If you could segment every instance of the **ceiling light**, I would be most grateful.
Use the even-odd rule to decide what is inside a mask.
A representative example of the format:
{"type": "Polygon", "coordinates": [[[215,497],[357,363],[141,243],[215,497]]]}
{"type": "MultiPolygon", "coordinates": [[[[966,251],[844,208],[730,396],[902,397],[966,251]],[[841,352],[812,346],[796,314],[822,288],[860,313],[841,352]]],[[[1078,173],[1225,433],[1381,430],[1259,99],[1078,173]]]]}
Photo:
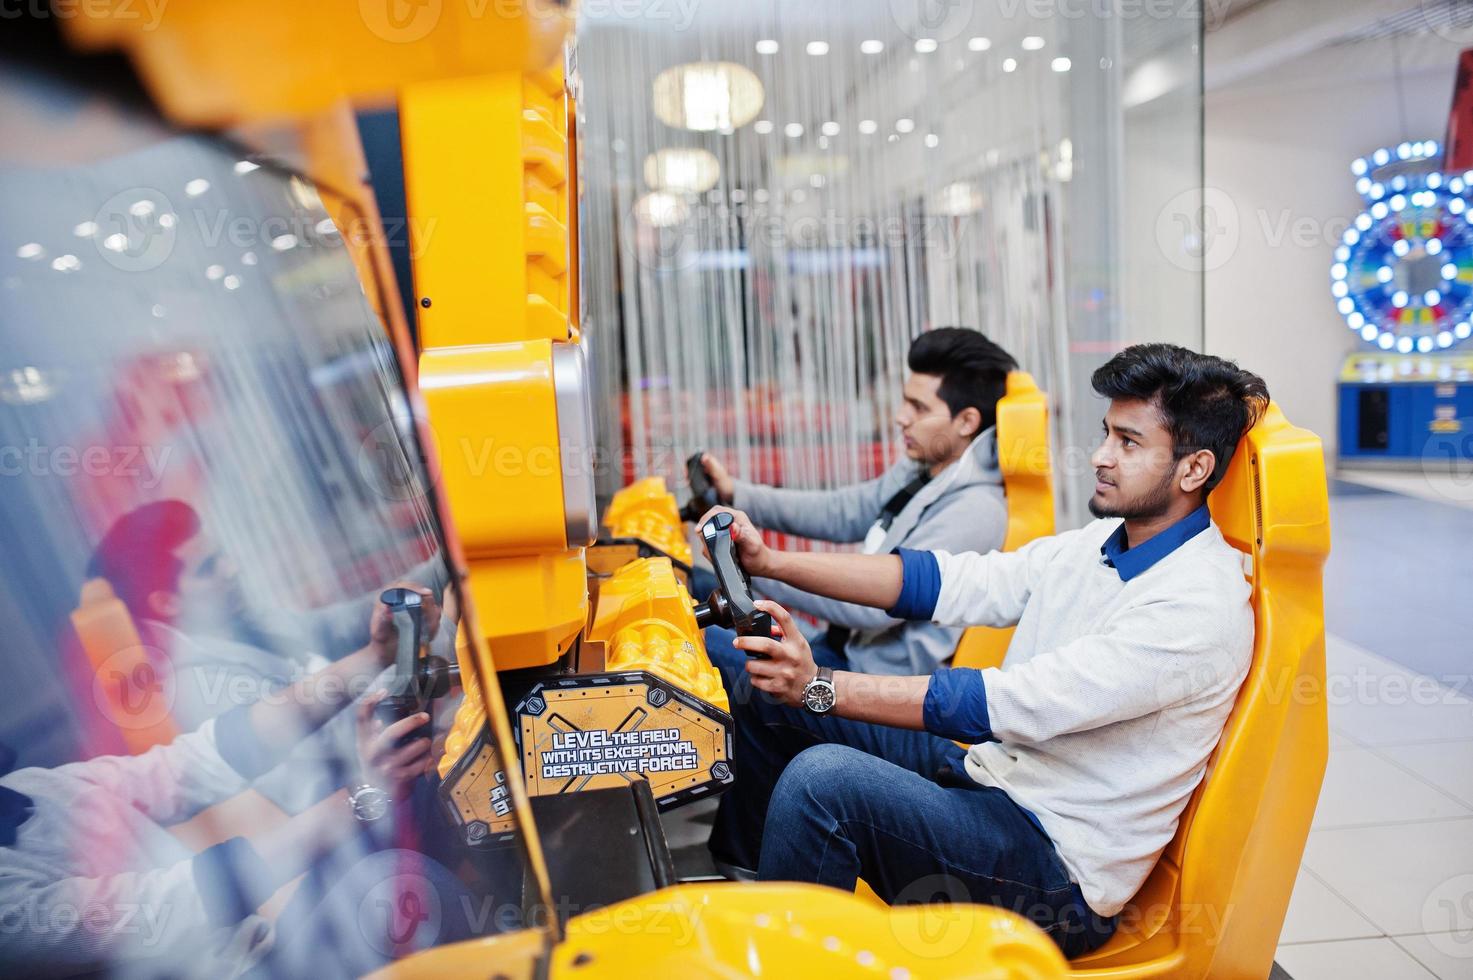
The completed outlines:
{"type": "Polygon", "coordinates": [[[939,137],[933,133],[927,133],[924,139],[925,146],[929,148],[936,148],[939,144],[939,137]]]}
{"type": "Polygon", "coordinates": [[[936,207],[940,212],[949,216],[959,216],[975,212],[982,207],[982,195],[975,185],[969,182],[962,181],[950,184],[942,188],[937,198],[936,207]]]}
{"type": "Polygon", "coordinates": [[[646,225],[659,228],[669,227],[680,223],[685,220],[689,213],[688,207],[682,199],[676,195],[661,191],[655,191],[645,195],[637,200],[634,207],[634,214],[637,220],[646,225]]]}
{"type": "Polygon", "coordinates": [[[814,56],[822,56],[827,54],[829,50],[829,44],[825,41],[818,40],[808,42],[805,48],[807,54],[814,56]]]}
{"type": "Polygon", "coordinates": [[[834,121],[827,121],[822,125],[821,130],[823,135],[832,137],[838,135],[840,131],[840,125],[834,121]]]}
{"type": "Polygon", "coordinates": [[[762,108],[765,96],[762,84],[756,75],[744,66],[727,62],[703,62],[675,66],[661,72],[654,80],[652,96],[655,113],[668,126],[703,132],[737,128],[750,122],[762,108]]]}
{"type": "Polygon", "coordinates": [[[644,162],[644,177],[647,184],[653,190],[693,193],[705,192],[715,186],[720,176],[720,166],[717,157],[706,149],[682,147],[661,149],[647,156],[644,162]]]}
{"type": "Polygon", "coordinates": [[[885,46],[883,41],[873,39],[861,41],[860,48],[862,53],[871,55],[881,53],[885,46]]]}
{"type": "Polygon", "coordinates": [[[936,51],[938,47],[938,42],[932,38],[920,38],[915,41],[914,48],[917,53],[926,54],[936,51]]]}
{"type": "Polygon", "coordinates": [[[98,231],[99,227],[95,221],[84,221],[74,226],[73,233],[76,237],[83,238],[89,238],[95,235],[98,231]]]}
{"type": "Polygon", "coordinates": [[[858,122],[858,129],[861,134],[868,135],[874,134],[877,130],[877,124],[875,120],[865,119],[858,122]]]}
{"type": "Polygon", "coordinates": [[[1059,57],[1052,60],[1051,65],[1052,70],[1059,73],[1068,72],[1071,67],[1071,60],[1067,57],[1059,57]]]}
{"type": "Polygon", "coordinates": [[[1006,73],[1010,73],[1015,71],[1017,67],[1017,61],[1013,58],[1009,57],[1003,61],[1002,70],[1006,73]]]}
{"type": "Polygon", "coordinates": [[[911,118],[902,117],[896,121],[895,128],[898,133],[904,134],[912,132],[916,126],[914,122],[911,118]]]}
{"type": "Polygon", "coordinates": [[[793,122],[785,125],[784,130],[785,135],[790,138],[797,138],[802,136],[805,128],[799,123],[793,122]]]}
{"type": "Polygon", "coordinates": [[[780,48],[779,41],[772,39],[763,39],[757,41],[755,47],[758,54],[769,55],[776,54],[780,48]]]}
{"type": "Polygon", "coordinates": [[[978,36],[969,39],[968,44],[969,50],[976,52],[984,52],[990,49],[992,43],[990,39],[986,37],[978,36]]]}
{"type": "Polygon", "coordinates": [[[1021,42],[1022,49],[1026,51],[1034,51],[1042,49],[1045,45],[1045,41],[1042,37],[1035,35],[1030,35],[1023,38],[1021,42]]]}
{"type": "Polygon", "coordinates": [[[763,119],[755,122],[753,127],[755,132],[763,135],[770,134],[774,129],[774,124],[769,120],[763,119]]]}

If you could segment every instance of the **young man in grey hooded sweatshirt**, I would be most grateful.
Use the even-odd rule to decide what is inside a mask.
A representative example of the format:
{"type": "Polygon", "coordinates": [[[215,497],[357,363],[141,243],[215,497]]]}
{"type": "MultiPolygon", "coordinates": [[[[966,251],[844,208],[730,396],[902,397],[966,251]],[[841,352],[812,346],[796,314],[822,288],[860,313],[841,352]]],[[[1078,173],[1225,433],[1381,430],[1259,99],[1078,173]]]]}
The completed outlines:
{"type": "MultiPolygon", "coordinates": [[[[1005,394],[1007,373],[1018,368],[1013,357],[978,331],[945,326],[920,334],[908,352],[909,373],[894,420],[904,439],[905,456],[875,480],[828,490],[799,490],[770,487],[736,480],[718,458],[707,453],[701,462],[723,503],[745,512],[757,527],[826,542],[863,543],[866,554],[887,554],[896,548],[986,552],[1002,548],[1007,528],[1007,507],[997,459],[996,402],[1005,394]]],[[[961,628],[925,622],[907,622],[877,609],[820,596],[768,579],[758,579],[753,586],[767,598],[828,623],[830,630],[811,639],[814,658],[822,665],[867,673],[901,675],[929,674],[951,659],[962,634],[961,628]]],[[[706,631],[706,646],[714,663],[740,665],[747,657],[734,648],[732,632],[714,627],[706,631]]],[[[713,580],[699,580],[693,590],[702,599],[713,580]]]]}

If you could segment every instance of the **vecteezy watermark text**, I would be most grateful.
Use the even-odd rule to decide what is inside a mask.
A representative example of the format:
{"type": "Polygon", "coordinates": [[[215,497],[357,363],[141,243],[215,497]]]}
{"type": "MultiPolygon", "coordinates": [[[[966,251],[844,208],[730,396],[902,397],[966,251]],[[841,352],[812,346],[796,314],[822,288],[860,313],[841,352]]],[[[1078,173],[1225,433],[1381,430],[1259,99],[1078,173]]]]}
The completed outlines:
{"type": "Polygon", "coordinates": [[[81,447],[70,445],[48,445],[33,437],[24,445],[0,445],[0,477],[45,476],[125,477],[137,480],[141,489],[150,490],[159,487],[172,452],[172,446],[115,446],[96,444],[81,447]]]}

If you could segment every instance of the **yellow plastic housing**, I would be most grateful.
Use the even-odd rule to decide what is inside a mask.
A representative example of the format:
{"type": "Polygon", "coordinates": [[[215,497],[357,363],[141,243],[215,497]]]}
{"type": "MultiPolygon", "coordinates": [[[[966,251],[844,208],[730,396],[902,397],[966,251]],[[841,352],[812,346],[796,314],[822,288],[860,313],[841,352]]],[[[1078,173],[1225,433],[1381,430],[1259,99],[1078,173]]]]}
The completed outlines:
{"type": "Polygon", "coordinates": [[[542,67],[555,62],[574,21],[572,5],[554,0],[497,0],[493,3],[425,2],[300,2],[296,0],[170,0],[166,3],[141,3],[136,0],[90,0],[66,5],[70,13],[57,18],[75,46],[94,50],[123,48],[129,51],[148,90],[168,116],[186,125],[221,127],[252,119],[284,119],[317,113],[345,97],[361,104],[390,103],[397,89],[417,81],[542,67]]]}
{"type": "MultiPolygon", "coordinates": [[[[979,905],[914,905],[885,909],[835,890],[815,885],[695,883],[671,887],[574,917],[568,923],[565,941],[552,950],[551,976],[589,978],[666,978],[680,980],[704,976],[889,980],[969,977],[1002,980],[1055,980],[1066,975],[1066,963],[1047,935],[1011,912],[979,905]]],[[[373,976],[398,980],[505,971],[506,976],[529,976],[534,947],[524,933],[490,937],[430,950],[392,964],[373,976]]]]}
{"type": "Polygon", "coordinates": [[[425,349],[535,339],[566,340],[570,337],[571,307],[567,120],[561,66],[534,73],[510,71],[417,84],[404,92],[400,104],[406,187],[421,338],[425,349]]]}
{"type": "Polygon", "coordinates": [[[567,549],[562,470],[551,344],[546,340],[425,350],[420,363],[420,383],[437,446],[441,479],[468,559],[559,552],[567,549]]]}
{"type": "Polygon", "coordinates": [[[604,522],[613,538],[634,538],[644,541],[689,567],[692,560],[692,552],[674,495],[670,493],[663,477],[653,476],[635,482],[617,492],[606,509],[604,522]]]}
{"type": "Polygon", "coordinates": [[[594,613],[586,634],[589,641],[605,643],[605,671],[647,670],[726,712],[730,705],[719,673],[708,659],[687,590],[677,581],[670,559],[659,557],[637,560],[620,569],[601,585],[594,613]]]}

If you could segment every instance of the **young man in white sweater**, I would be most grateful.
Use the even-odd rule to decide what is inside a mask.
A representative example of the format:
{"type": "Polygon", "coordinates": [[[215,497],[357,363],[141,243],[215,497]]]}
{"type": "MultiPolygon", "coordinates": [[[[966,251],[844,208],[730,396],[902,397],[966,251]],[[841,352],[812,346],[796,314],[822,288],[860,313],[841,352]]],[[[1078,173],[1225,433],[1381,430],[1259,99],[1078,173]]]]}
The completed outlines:
{"type": "Polygon", "coordinates": [[[1072,957],[1099,946],[1113,933],[1118,913],[1144,881],[1168,841],[1220,735],[1251,660],[1253,618],[1240,557],[1211,522],[1205,498],[1223,476],[1237,443],[1268,403],[1263,380],[1226,361],[1165,344],[1128,347],[1093,374],[1093,389],[1109,400],[1089,507],[1098,520],[1080,529],[1034,541],[1013,554],[899,550],[883,556],[773,552],[740,512],[733,530],[744,568],[804,590],[888,610],[893,616],[967,626],[1018,627],[1001,668],[941,670],[930,676],[882,677],[817,667],[791,615],[767,602],[782,635],[736,641],[752,659],[741,665],[763,695],[735,705],[737,783],[723,799],[711,845],[717,859],[767,879],[812,881],[851,890],[861,876],[888,902],[951,900],[998,904],[1030,917],[1072,957]]]}

